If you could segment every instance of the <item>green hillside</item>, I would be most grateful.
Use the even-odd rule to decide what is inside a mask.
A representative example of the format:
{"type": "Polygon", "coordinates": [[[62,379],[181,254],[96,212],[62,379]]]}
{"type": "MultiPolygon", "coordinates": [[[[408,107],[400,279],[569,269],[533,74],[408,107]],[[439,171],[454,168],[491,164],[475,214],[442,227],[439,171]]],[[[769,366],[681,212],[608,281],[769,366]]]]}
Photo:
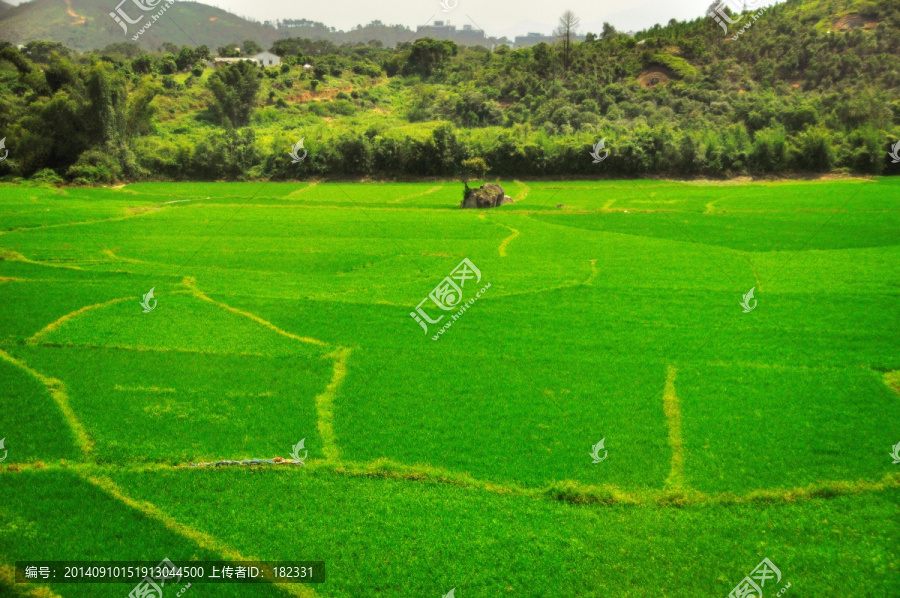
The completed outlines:
{"type": "MultiPolygon", "coordinates": [[[[567,49],[563,43],[521,49],[461,47],[452,42],[424,39],[387,49],[376,44],[335,45],[326,40],[278,39],[269,46],[283,64],[265,68],[249,63],[213,66],[211,52],[233,48],[167,44],[162,51],[145,52],[137,44],[119,42],[87,55],[42,41],[0,50],[0,128],[10,154],[0,165],[0,177],[31,177],[39,173],[85,184],[154,179],[192,180],[301,179],[311,177],[458,177],[465,163],[480,179],[485,166],[492,177],[779,176],[815,173],[897,174],[900,165],[888,155],[900,138],[900,0],[874,4],[866,0],[790,1],[740,19],[753,26],[727,37],[709,16],[657,26],[630,37],[609,26],[567,49]],[[302,138],[308,155],[300,165],[293,162],[287,151],[302,138]],[[598,165],[589,155],[601,141],[610,157],[598,165]]],[[[243,42],[245,57],[266,46],[243,42]]],[[[148,30],[149,34],[171,29],[168,21],[148,30]]],[[[222,38],[231,42],[241,40],[243,33],[222,38]]]]}
{"type": "MultiPolygon", "coordinates": [[[[0,39],[16,44],[23,44],[33,40],[47,40],[59,42],[74,50],[86,51],[130,40],[140,26],[131,24],[128,36],[109,15],[116,5],[109,0],[33,0],[1,13],[0,19],[0,39]]],[[[278,30],[250,22],[226,11],[196,2],[178,1],[168,9],[157,24],[146,31],[137,41],[143,48],[156,50],[165,42],[193,45],[206,45],[214,48],[238,40],[253,39],[266,46],[279,37],[278,30]]],[[[122,7],[135,19],[142,13],[129,4],[122,7]]]]}

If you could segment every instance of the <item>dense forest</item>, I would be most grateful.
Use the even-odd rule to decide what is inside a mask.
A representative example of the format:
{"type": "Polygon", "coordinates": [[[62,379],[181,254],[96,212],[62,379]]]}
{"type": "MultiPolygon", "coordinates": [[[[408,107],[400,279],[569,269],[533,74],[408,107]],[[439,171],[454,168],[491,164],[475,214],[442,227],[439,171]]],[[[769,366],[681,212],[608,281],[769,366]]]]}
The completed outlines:
{"type": "Polygon", "coordinates": [[[900,134],[900,1],[790,0],[753,15],[749,13],[726,35],[710,16],[658,26],[629,37],[608,25],[579,43],[560,42],[520,49],[461,47],[452,42],[422,39],[389,49],[376,42],[336,46],[329,41],[291,38],[277,41],[271,49],[283,64],[267,68],[243,61],[214,65],[215,56],[250,56],[264,49],[251,39],[215,49],[164,44],[158,52],[146,53],[134,43],[120,43],[92,53],[77,53],[56,42],[30,42],[22,48],[0,46],[0,134],[9,153],[0,170],[4,179],[88,184],[147,179],[298,179],[312,176],[397,178],[459,176],[463,163],[484,162],[492,175],[526,177],[559,176],[727,176],[842,172],[871,174],[900,172],[887,153],[900,134]],[[603,138],[611,158],[597,166],[587,152],[603,138]],[[302,137],[309,155],[301,164],[293,163],[288,151],[302,137]]]}

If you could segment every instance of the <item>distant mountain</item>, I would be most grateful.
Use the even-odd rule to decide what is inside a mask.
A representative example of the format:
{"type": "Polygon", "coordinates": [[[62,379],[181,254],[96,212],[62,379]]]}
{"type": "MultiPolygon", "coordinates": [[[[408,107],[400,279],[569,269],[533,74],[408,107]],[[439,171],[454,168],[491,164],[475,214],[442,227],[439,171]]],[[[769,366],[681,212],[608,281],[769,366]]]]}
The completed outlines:
{"type": "Polygon", "coordinates": [[[7,3],[0,0],[0,13],[1,13],[14,7],[10,4],[7,4],[7,3]]]}
{"type": "Polygon", "coordinates": [[[416,32],[403,25],[387,25],[378,20],[373,21],[367,25],[359,25],[348,31],[335,30],[320,22],[301,19],[299,20],[283,20],[275,22],[279,31],[285,37],[325,40],[337,45],[367,43],[374,40],[386,47],[394,47],[399,44],[426,37],[443,40],[451,40],[460,45],[479,45],[487,47],[502,43],[511,44],[509,39],[488,37],[482,31],[464,25],[461,30],[443,21],[435,21],[431,24],[417,27],[416,32]]]}
{"type": "MultiPolygon", "coordinates": [[[[165,2],[160,2],[151,10],[146,12],[137,7],[134,0],[126,0],[120,7],[133,20],[143,15],[140,23],[128,25],[127,34],[109,14],[116,9],[119,0],[33,0],[15,7],[4,3],[0,15],[0,40],[21,44],[37,39],[61,42],[74,50],[85,51],[104,47],[110,44],[131,41],[145,23],[166,6],[165,2]]],[[[193,46],[205,44],[214,52],[217,47],[250,39],[267,48],[285,33],[273,28],[249,21],[223,10],[200,3],[179,0],[170,6],[137,40],[142,47],[156,51],[164,42],[193,46]]],[[[151,0],[142,0],[146,6],[151,0]]]]}
{"type": "Polygon", "coordinates": [[[367,43],[372,40],[380,41],[384,46],[392,47],[400,43],[409,41],[415,36],[415,32],[403,25],[388,25],[376,20],[364,26],[360,25],[347,32],[335,30],[322,23],[304,19],[296,20],[287,19],[277,22],[278,29],[285,37],[304,38],[326,40],[339,45],[345,43],[367,43]]]}

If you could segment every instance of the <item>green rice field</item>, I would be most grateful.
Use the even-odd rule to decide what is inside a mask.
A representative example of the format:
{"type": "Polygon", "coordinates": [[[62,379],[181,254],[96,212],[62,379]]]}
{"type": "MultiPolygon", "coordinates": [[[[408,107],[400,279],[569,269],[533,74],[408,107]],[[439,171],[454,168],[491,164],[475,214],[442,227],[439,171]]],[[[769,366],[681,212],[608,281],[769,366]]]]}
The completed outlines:
{"type": "Polygon", "coordinates": [[[126,597],[135,584],[15,583],[14,565],[24,560],[323,561],[327,580],[317,584],[194,584],[182,594],[188,598],[294,595],[309,598],[470,598],[725,597],[766,557],[780,572],[765,583],[765,597],[900,597],[900,466],[891,456],[900,434],[900,178],[771,182],[583,181],[500,181],[515,203],[490,210],[460,210],[461,183],[139,183],[111,189],[0,185],[0,437],[8,454],[0,465],[0,596],[126,597]],[[191,464],[278,457],[286,462],[218,467],[191,464]],[[291,451],[304,439],[305,463],[292,463],[291,451]],[[452,278],[466,258],[473,278],[452,278]]]}

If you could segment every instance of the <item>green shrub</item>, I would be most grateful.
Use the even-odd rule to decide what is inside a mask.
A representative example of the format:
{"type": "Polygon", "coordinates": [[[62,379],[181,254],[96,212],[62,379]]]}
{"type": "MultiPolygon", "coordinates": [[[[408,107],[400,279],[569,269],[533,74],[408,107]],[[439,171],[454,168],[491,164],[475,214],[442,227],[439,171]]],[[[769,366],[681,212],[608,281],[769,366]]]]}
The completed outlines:
{"type": "Polygon", "coordinates": [[[163,75],[170,75],[174,74],[178,71],[178,67],[174,56],[170,54],[166,54],[161,60],[159,64],[158,69],[159,73],[163,75]]]}
{"type": "Polygon", "coordinates": [[[75,164],[69,167],[66,177],[74,183],[87,185],[94,184],[110,184],[116,182],[122,175],[122,168],[114,157],[99,149],[90,149],[81,154],[75,164]]]}
{"type": "Polygon", "coordinates": [[[30,182],[41,185],[58,185],[62,184],[66,181],[53,170],[49,168],[44,168],[33,174],[29,179],[30,182]]]}
{"type": "Polygon", "coordinates": [[[834,165],[835,153],[832,144],[832,134],[823,127],[810,127],[794,138],[792,149],[793,164],[798,170],[814,172],[829,172],[834,165]]]}
{"type": "Polygon", "coordinates": [[[255,107],[260,84],[256,69],[252,63],[245,61],[241,61],[221,68],[212,73],[207,80],[207,87],[212,93],[215,99],[211,107],[214,113],[221,124],[239,127],[247,124],[255,107]]]}
{"type": "Polygon", "coordinates": [[[677,75],[682,78],[694,78],[698,73],[697,69],[686,60],[666,53],[658,53],[650,56],[649,60],[644,64],[649,65],[655,63],[667,67],[677,75]]]}
{"type": "Polygon", "coordinates": [[[846,138],[845,144],[841,146],[839,163],[843,166],[849,167],[852,171],[869,174],[881,174],[884,170],[886,158],[886,151],[883,145],[883,134],[873,127],[865,127],[854,131],[846,138]]]}
{"type": "Polygon", "coordinates": [[[755,133],[750,158],[750,169],[759,172],[773,173],[786,171],[789,166],[789,155],[787,137],[784,128],[780,127],[761,129],[755,133]]]}

